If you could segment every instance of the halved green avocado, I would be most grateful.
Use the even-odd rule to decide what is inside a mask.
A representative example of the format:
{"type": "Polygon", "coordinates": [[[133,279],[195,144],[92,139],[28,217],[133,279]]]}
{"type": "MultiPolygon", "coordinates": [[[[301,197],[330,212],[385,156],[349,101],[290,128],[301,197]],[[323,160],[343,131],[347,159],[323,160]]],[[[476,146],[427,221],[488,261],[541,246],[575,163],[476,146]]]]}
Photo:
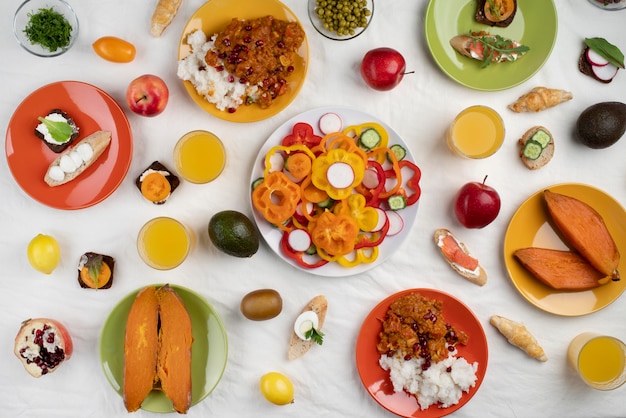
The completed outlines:
{"type": "Polygon", "coordinates": [[[213,215],[209,222],[208,231],[211,242],[220,250],[229,255],[242,258],[252,257],[258,251],[259,245],[259,233],[256,227],[250,219],[242,213],[232,210],[224,210],[213,215]]]}
{"type": "Polygon", "coordinates": [[[626,104],[619,102],[602,102],[593,105],[584,110],[580,115],[576,124],[576,130],[577,136],[581,143],[593,149],[599,149],[606,148],[614,144],[623,136],[626,131],[626,104]]]}

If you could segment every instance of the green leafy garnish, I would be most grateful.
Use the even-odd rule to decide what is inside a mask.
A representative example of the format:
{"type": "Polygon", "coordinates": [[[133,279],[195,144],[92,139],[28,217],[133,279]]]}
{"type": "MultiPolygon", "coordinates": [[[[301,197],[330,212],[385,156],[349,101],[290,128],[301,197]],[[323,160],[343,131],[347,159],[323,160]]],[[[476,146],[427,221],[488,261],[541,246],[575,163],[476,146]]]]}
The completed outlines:
{"type": "Polygon", "coordinates": [[[624,69],[625,68],[624,61],[624,56],[620,49],[603,38],[596,37],[594,38],[585,38],[585,43],[587,46],[617,67],[624,69]]]}
{"type": "Polygon", "coordinates": [[[91,278],[93,279],[96,290],[99,286],[98,283],[98,279],[100,275],[101,269],[102,269],[103,259],[102,255],[97,255],[89,260],[87,264],[88,268],[88,272],[91,278]]]}
{"type": "Polygon", "coordinates": [[[324,333],[314,328],[312,328],[305,332],[305,338],[310,339],[319,345],[323,345],[323,341],[324,333]]]}
{"type": "Polygon", "coordinates": [[[71,136],[73,132],[73,129],[68,122],[56,121],[52,121],[38,116],[38,120],[43,123],[54,140],[59,143],[63,143],[67,141],[71,136]]]}
{"type": "Polygon", "coordinates": [[[52,52],[69,46],[71,38],[72,27],[63,15],[55,11],[51,8],[40,8],[38,13],[28,13],[29,22],[23,31],[31,43],[38,44],[52,52]]]}
{"type": "Polygon", "coordinates": [[[516,45],[515,41],[503,37],[497,34],[496,35],[486,34],[483,32],[476,34],[470,32],[469,37],[473,40],[474,46],[478,43],[483,44],[483,55],[481,68],[485,68],[492,62],[499,62],[505,58],[502,57],[510,57],[513,62],[515,59],[512,54],[517,54],[521,56],[530,50],[529,46],[521,45],[516,45]]]}
{"type": "Polygon", "coordinates": [[[500,8],[495,5],[494,0],[488,0],[489,8],[491,12],[491,13],[495,18],[499,20],[500,18],[500,8]]]}

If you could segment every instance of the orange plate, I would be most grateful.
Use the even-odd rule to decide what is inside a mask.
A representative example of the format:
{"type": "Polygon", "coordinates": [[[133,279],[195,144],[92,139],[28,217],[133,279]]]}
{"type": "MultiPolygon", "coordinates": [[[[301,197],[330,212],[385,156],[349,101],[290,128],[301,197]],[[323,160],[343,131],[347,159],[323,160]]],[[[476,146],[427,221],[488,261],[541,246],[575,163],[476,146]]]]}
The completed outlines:
{"type": "Polygon", "coordinates": [[[600,310],[615,301],[626,289],[626,278],[589,290],[576,292],[555,290],[541,283],[517,262],[513,255],[516,249],[530,246],[568,250],[568,248],[552,226],[543,197],[543,190],[546,189],[576,198],[590,205],[601,215],[622,255],[618,270],[626,275],[626,210],[614,199],[599,189],[583,184],[567,183],[546,187],[533,194],[521,205],[513,216],[507,229],[504,241],[504,261],[512,282],[523,297],[542,310],[558,315],[575,316],[587,314],[600,310]]]}
{"type": "Polygon", "coordinates": [[[130,126],[125,114],[113,98],[99,88],[86,83],[75,81],[60,81],[43,86],[26,97],[14,112],[7,129],[5,149],[8,165],[17,183],[29,196],[43,204],[58,209],[80,209],[94,205],[104,200],[116,190],[126,175],[132,159],[133,144],[130,126]],[[46,115],[56,107],[68,113],[80,129],[77,141],[99,130],[107,130],[112,132],[111,144],[93,165],[74,180],[61,186],[51,187],[44,182],[44,176],[49,165],[58,155],[53,152],[33,133],[38,123],[37,117],[46,115]]]}
{"type": "MultiPolygon", "coordinates": [[[[278,19],[289,21],[296,21],[300,23],[296,15],[286,6],[278,0],[210,0],[200,7],[191,17],[183,30],[179,44],[178,59],[186,58],[191,52],[190,46],[186,43],[187,36],[198,29],[202,30],[209,36],[226,28],[233,18],[244,19],[252,19],[271,15],[278,19]]],[[[233,122],[254,122],[266,119],[275,115],[282,111],[295,99],[303,85],[307,71],[309,58],[308,41],[306,35],[298,53],[298,58],[293,73],[287,78],[289,85],[289,91],[275,100],[269,108],[263,109],[256,105],[241,105],[234,114],[227,111],[220,111],[214,104],[210,103],[196,92],[191,82],[185,80],[183,83],[186,90],[195,103],[205,111],[220,119],[233,122]]]]}
{"type": "Polygon", "coordinates": [[[388,297],[381,302],[372,310],[363,323],[357,340],[356,355],[357,368],[362,382],[366,389],[376,402],[389,411],[401,416],[425,418],[440,417],[450,414],[459,409],[471,399],[478,390],[485,376],[488,360],[488,348],[486,336],[480,322],[471,310],[464,304],[454,297],[446,293],[432,289],[417,288],[405,290],[388,297]],[[467,346],[457,345],[458,352],[457,356],[465,358],[469,363],[478,362],[477,379],[474,386],[466,393],[464,392],[458,403],[447,408],[440,408],[436,405],[431,405],[427,410],[420,410],[416,398],[405,392],[395,393],[388,372],[382,369],[379,365],[380,356],[376,348],[382,328],[381,324],[391,303],[400,297],[416,291],[426,297],[443,301],[443,312],[446,322],[450,323],[467,333],[469,340],[467,346]]]}

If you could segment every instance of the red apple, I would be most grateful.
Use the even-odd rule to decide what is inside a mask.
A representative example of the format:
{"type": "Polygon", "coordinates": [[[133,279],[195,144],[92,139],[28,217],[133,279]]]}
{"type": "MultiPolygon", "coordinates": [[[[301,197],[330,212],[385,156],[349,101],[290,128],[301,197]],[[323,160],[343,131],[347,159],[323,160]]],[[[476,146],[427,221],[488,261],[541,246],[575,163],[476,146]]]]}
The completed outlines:
{"type": "Polygon", "coordinates": [[[365,82],[372,88],[376,90],[383,91],[391,90],[399,84],[405,74],[406,65],[404,57],[397,51],[391,48],[383,47],[369,50],[363,58],[360,67],[361,74],[365,82]]]}
{"type": "Polygon", "coordinates": [[[169,96],[169,91],[165,82],[158,76],[150,74],[145,74],[131,81],[126,92],[126,99],[130,109],[139,115],[151,117],[156,116],[164,111],[168,102],[169,96]]]}
{"type": "Polygon", "coordinates": [[[482,228],[488,225],[496,218],[499,213],[501,205],[500,197],[496,190],[485,184],[487,178],[486,175],[482,183],[476,182],[471,182],[464,185],[459,191],[456,196],[454,204],[454,211],[457,218],[460,223],[467,228],[482,228]]]}

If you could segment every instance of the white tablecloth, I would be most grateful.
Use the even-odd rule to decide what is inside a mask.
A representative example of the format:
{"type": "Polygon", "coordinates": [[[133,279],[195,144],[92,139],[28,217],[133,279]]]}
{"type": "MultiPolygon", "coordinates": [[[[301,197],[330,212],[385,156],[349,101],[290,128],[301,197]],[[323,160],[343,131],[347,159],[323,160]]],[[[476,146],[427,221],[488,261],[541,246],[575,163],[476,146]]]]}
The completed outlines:
{"type": "MultiPolygon", "coordinates": [[[[586,388],[566,363],[568,341],[582,331],[593,330],[626,339],[624,297],[599,312],[577,317],[562,317],[539,310],[520,295],[507,275],[502,254],[504,232],[513,213],[528,196],[548,185],[575,181],[600,188],[622,203],[626,202],[626,172],[623,141],[606,150],[591,150],[575,142],[572,131],[580,111],[600,101],[626,101],[626,74],[620,72],[612,84],[604,85],[578,72],[577,61],[584,37],[602,36],[626,50],[623,28],[626,12],[605,12],[581,0],[557,0],[559,29],[554,51],[544,67],[530,80],[509,90],[485,93],[461,86],[442,73],[430,56],[424,35],[425,0],[378,0],[373,22],[365,34],[348,42],[334,42],[321,37],[309,23],[305,0],[284,0],[302,21],[310,46],[310,67],[302,91],[287,109],[266,121],[244,124],[229,123],[208,115],[193,103],[176,77],[177,45],[184,25],[203,0],[185,0],[175,20],[160,39],[151,38],[148,25],[155,1],[72,1],[81,23],[78,42],[68,54],[52,59],[37,58],[20,49],[11,32],[13,14],[21,0],[7,0],[0,22],[0,43],[3,54],[0,70],[0,124],[5,130],[14,110],[29,93],[46,84],[62,80],[80,80],[97,86],[111,94],[126,111],[134,136],[134,151],[129,173],[117,191],[99,205],[76,211],[54,210],[29,198],[15,182],[5,162],[0,168],[0,264],[2,268],[0,287],[0,417],[127,417],[122,400],[105,379],[99,359],[99,334],[106,317],[120,299],[140,286],[168,282],[191,288],[206,298],[221,315],[229,338],[228,362],[221,382],[210,396],[190,409],[189,417],[217,416],[392,417],[369,396],[360,381],[355,364],[355,342],[363,319],[379,301],[400,290],[422,287],[444,290],[465,302],[481,321],[489,342],[489,362],[484,382],[474,397],[454,417],[625,417],[624,388],[607,393],[586,388]],[[415,225],[403,245],[383,264],[366,273],[344,278],[322,278],[300,271],[281,261],[265,244],[252,259],[238,259],[216,251],[205,231],[211,215],[226,208],[251,214],[248,195],[251,164],[268,136],[287,119],[311,108],[334,105],[354,107],[382,119],[404,137],[422,171],[422,196],[415,225]],[[225,170],[216,181],[203,186],[184,183],[167,205],[154,206],[141,199],[133,182],[137,174],[155,159],[172,165],[172,149],[179,136],[192,129],[208,129],[223,139],[229,156],[225,170]],[[12,353],[14,336],[22,319],[41,316],[55,318],[67,325],[75,342],[74,356],[54,374],[36,380],[27,374],[12,353]],[[450,154],[443,139],[445,128],[460,110],[472,104],[487,104],[502,113],[507,131],[505,143],[495,156],[482,160],[462,160],[450,154]],[[174,271],[158,272],[142,264],[134,245],[139,226],[156,215],[171,215],[191,225],[199,242],[185,263],[174,271]],[[463,183],[482,180],[486,174],[503,201],[499,218],[482,230],[462,229],[452,214],[452,198],[463,183]],[[291,321],[308,300],[319,293],[329,299],[325,343],[294,362],[285,357],[291,321]],[[405,56],[408,69],[416,71],[390,92],[377,92],[366,87],[357,71],[361,58],[368,49],[383,46],[395,48],[405,56]],[[437,226],[453,229],[465,240],[489,273],[489,282],[481,288],[459,277],[444,263],[430,237],[437,226]],[[166,112],[154,118],[139,117],[128,110],[123,96],[130,79],[145,73],[160,75],[169,85],[171,97],[166,112]],[[549,165],[534,173],[518,162],[516,140],[529,126],[548,123],[556,141],[556,155],[549,165]],[[115,284],[109,290],[94,292],[79,288],[74,277],[78,255],[94,249],[117,257],[115,284]],[[541,364],[510,345],[487,321],[493,313],[524,322],[544,347],[550,360],[541,364]],[[531,88],[541,85],[573,91],[573,101],[542,113],[514,115],[505,106],[531,88]],[[268,287],[277,289],[285,300],[282,314],[269,322],[250,322],[239,313],[239,302],[248,291],[268,287]],[[28,241],[39,232],[54,235],[61,243],[62,261],[49,277],[32,270],[25,253],[28,241]],[[293,379],[296,402],[279,408],[263,399],[257,387],[261,374],[278,370],[293,379]],[[130,64],[113,64],[98,58],[91,49],[91,42],[108,34],[132,41],[137,47],[137,58],[130,64]]],[[[141,410],[136,417],[154,416],[141,410]]]]}

